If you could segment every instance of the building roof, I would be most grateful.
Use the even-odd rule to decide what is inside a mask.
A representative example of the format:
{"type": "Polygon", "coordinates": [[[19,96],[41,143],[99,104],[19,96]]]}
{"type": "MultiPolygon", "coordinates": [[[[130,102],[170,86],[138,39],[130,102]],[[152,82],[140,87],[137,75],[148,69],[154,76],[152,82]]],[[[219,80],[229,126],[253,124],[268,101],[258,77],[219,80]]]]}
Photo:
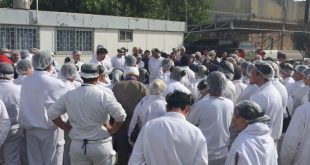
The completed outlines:
{"type": "Polygon", "coordinates": [[[124,17],[101,15],[86,14],[76,13],[56,12],[46,11],[38,11],[38,20],[36,20],[36,10],[26,10],[6,8],[0,8],[0,24],[19,25],[35,25],[42,26],[65,27],[90,28],[116,29],[140,30],[153,31],[161,31],[182,32],[186,32],[186,26],[185,22],[170,21],[164,20],[147,19],[143,18],[124,17]]]}

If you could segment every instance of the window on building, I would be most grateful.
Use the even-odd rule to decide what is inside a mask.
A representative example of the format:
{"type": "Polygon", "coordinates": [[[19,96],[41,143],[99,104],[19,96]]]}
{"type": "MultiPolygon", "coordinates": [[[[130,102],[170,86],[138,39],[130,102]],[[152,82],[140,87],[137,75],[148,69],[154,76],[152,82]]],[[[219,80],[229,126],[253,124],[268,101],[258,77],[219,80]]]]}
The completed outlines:
{"type": "Polygon", "coordinates": [[[16,26],[0,25],[0,47],[3,48],[7,48],[13,50],[21,50],[33,48],[39,48],[39,30],[37,27],[25,26],[16,26]]]}
{"type": "Polygon", "coordinates": [[[129,42],[133,41],[133,32],[131,31],[126,31],[120,30],[119,33],[119,41],[129,42]]]}
{"type": "Polygon", "coordinates": [[[92,51],[93,49],[93,32],[92,30],[70,29],[57,29],[56,36],[56,51],[59,52],[65,52],[77,50],[82,51],[92,51]]]}

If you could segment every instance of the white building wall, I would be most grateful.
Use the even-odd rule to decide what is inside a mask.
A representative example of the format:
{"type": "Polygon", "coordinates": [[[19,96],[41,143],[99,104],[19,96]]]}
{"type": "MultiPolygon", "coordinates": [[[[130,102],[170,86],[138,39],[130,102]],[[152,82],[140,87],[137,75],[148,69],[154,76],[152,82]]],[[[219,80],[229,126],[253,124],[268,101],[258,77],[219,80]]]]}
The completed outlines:
{"type": "Polygon", "coordinates": [[[49,50],[53,51],[57,50],[55,48],[55,42],[56,44],[55,37],[55,28],[53,27],[40,27],[40,49],[43,50],[49,50]]]}

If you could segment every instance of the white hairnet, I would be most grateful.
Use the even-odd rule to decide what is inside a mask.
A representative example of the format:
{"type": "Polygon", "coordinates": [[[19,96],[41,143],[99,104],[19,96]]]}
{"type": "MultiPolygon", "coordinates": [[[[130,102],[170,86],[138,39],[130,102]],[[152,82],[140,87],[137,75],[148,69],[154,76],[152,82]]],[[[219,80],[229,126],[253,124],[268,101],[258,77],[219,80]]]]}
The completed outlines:
{"type": "Polygon", "coordinates": [[[237,64],[236,60],[232,57],[228,57],[227,60],[228,61],[234,65],[237,64]]]}
{"type": "Polygon", "coordinates": [[[53,60],[52,53],[51,51],[40,51],[32,57],[32,64],[34,69],[37,70],[43,70],[47,69],[48,66],[52,64],[53,60]]]}
{"type": "Polygon", "coordinates": [[[166,84],[163,80],[159,79],[155,79],[155,81],[154,79],[150,85],[150,94],[155,95],[162,95],[162,94],[164,91],[166,87],[166,84]]]}
{"type": "Polygon", "coordinates": [[[304,70],[308,68],[306,65],[298,65],[295,67],[295,71],[301,74],[304,70]]]}
{"type": "Polygon", "coordinates": [[[147,80],[148,73],[146,69],[144,68],[139,68],[139,80],[141,83],[145,83],[147,80]]]}
{"type": "Polygon", "coordinates": [[[250,76],[252,71],[256,69],[255,68],[254,64],[250,63],[249,63],[246,70],[247,75],[250,76]]]}
{"type": "Polygon", "coordinates": [[[263,123],[267,123],[266,124],[270,121],[270,117],[268,117],[258,104],[252,101],[246,100],[239,102],[235,107],[235,113],[239,115],[241,117],[245,119],[248,124],[251,124],[259,122],[263,123]]]}
{"type": "Polygon", "coordinates": [[[227,78],[231,80],[233,79],[234,75],[234,67],[232,63],[228,61],[225,61],[221,62],[220,66],[222,70],[222,71],[227,78]]]}
{"type": "Polygon", "coordinates": [[[125,65],[130,66],[135,66],[136,65],[136,61],[137,61],[135,56],[131,55],[127,55],[125,58],[125,65]]]}
{"type": "Polygon", "coordinates": [[[255,66],[256,71],[260,73],[262,77],[263,76],[265,79],[269,80],[273,80],[274,78],[274,70],[271,65],[266,62],[262,61],[258,62],[256,62],[254,66],[255,66]]]}
{"type": "Polygon", "coordinates": [[[198,79],[205,78],[208,72],[208,70],[206,66],[202,65],[198,65],[197,68],[195,75],[196,75],[196,79],[198,79]]]}
{"type": "Polygon", "coordinates": [[[30,61],[25,59],[24,59],[22,60],[21,60],[17,63],[16,68],[16,72],[20,75],[25,75],[27,73],[28,69],[32,69],[32,65],[30,61]]]}
{"type": "Polygon", "coordinates": [[[262,61],[262,56],[260,55],[255,55],[254,57],[254,61],[262,61]]]}
{"type": "Polygon", "coordinates": [[[227,80],[225,76],[222,72],[216,71],[213,72],[209,74],[207,79],[208,89],[209,92],[220,93],[222,93],[223,90],[225,90],[227,82],[227,80]]]}
{"type": "Polygon", "coordinates": [[[76,77],[77,71],[77,67],[75,65],[68,63],[67,63],[63,65],[60,70],[61,77],[65,79],[70,79],[76,77]]]}
{"type": "Polygon", "coordinates": [[[240,66],[241,70],[245,72],[246,72],[247,68],[250,63],[246,61],[245,61],[241,63],[240,66]]]}
{"type": "Polygon", "coordinates": [[[290,63],[285,63],[281,69],[281,73],[289,76],[293,76],[294,72],[294,68],[293,65],[289,64],[290,63]]]}
{"type": "Polygon", "coordinates": [[[170,68],[174,66],[174,62],[170,59],[167,58],[165,59],[161,62],[161,67],[162,65],[163,70],[169,70],[170,68]]]}
{"type": "Polygon", "coordinates": [[[12,65],[4,62],[1,62],[0,65],[0,77],[3,78],[12,79],[14,75],[14,70],[12,65]]]}
{"type": "Polygon", "coordinates": [[[99,65],[95,64],[83,64],[81,68],[80,76],[87,79],[94,78],[100,77],[99,76],[99,65]]]}
{"type": "Polygon", "coordinates": [[[134,75],[139,76],[139,69],[136,67],[128,67],[128,68],[125,72],[125,74],[126,76],[130,74],[134,75]]]}
{"type": "Polygon", "coordinates": [[[279,78],[280,76],[278,63],[277,65],[275,62],[271,61],[266,61],[267,63],[271,65],[274,71],[274,76],[275,78],[279,78]]]}
{"type": "Polygon", "coordinates": [[[170,75],[170,79],[177,81],[181,81],[181,80],[186,74],[186,70],[182,69],[182,68],[178,66],[174,68],[173,69],[170,75]]]}
{"type": "Polygon", "coordinates": [[[31,56],[29,51],[27,50],[22,50],[21,49],[20,54],[21,59],[29,59],[30,57],[31,56]]]}
{"type": "Polygon", "coordinates": [[[308,79],[310,78],[309,75],[310,77],[310,68],[306,68],[308,69],[305,69],[302,73],[303,76],[308,79]]]}

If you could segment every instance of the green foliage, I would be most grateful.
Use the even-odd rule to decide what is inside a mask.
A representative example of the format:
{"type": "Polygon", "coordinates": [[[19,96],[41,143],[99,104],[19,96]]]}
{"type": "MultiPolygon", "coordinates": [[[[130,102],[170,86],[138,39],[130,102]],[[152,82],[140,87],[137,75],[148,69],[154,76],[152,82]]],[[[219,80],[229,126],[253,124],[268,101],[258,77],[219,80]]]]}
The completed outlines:
{"type": "MultiPolygon", "coordinates": [[[[87,13],[94,14],[137,17],[156,19],[161,19],[177,21],[186,21],[186,17],[189,24],[206,23],[208,19],[208,8],[209,10],[212,2],[212,0],[39,0],[39,9],[42,10],[69,12],[87,13]]],[[[12,0],[0,0],[0,5],[3,7],[11,7],[12,0]]],[[[30,8],[35,9],[35,0],[30,8]]]]}

